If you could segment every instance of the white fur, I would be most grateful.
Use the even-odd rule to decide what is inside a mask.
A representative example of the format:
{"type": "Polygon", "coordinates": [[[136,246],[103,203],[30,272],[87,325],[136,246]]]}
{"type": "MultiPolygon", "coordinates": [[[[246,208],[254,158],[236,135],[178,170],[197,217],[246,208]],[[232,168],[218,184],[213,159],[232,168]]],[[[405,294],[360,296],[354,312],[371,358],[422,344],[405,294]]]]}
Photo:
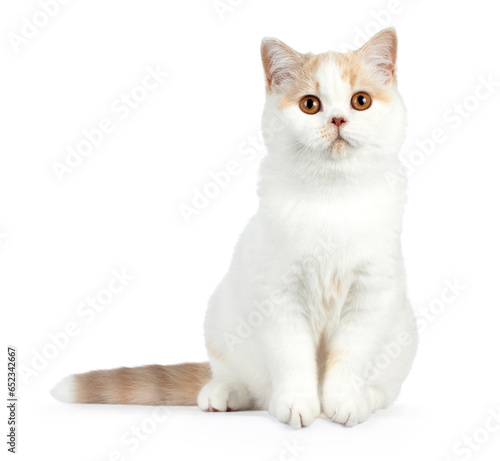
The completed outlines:
{"type": "Polygon", "coordinates": [[[211,299],[206,317],[205,332],[214,378],[201,392],[198,400],[201,408],[217,410],[254,408],[267,409],[280,420],[295,427],[308,426],[323,411],[328,418],[350,426],[366,420],[372,411],[390,404],[395,399],[412,363],[417,343],[414,317],[406,297],[405,274],[400,242],[401,223],[405,197],[405,183],[389,186],[385,174],[399,169],[398,155],[405,129],[405,110],[395,85],[390,86],[391,103],[376,101],[367,111],[356,111],[349,106],[352,94],[364,88],[352,88],[341,76],[333,58],[324,60],[316,74],[323,111],[315,115],[304,114],[297,106],[279,109],[279,94],[269,92],[263,116],[263,128],[275,131],[266,142],[269,153],[261,165],[259,190],[260,207],[241,235],[229,270],[211,299]],[[333,152],[319,131],[330,125],[332,117],[344,117],[347,122],[341,133],[350,144],[340,153],[333,152]],[[322,336],[329,351],[341,350],[340,360],[326,372],[321,383],[318,378],[316,355],[322,336]],[[392,343],[394,352],[388,365],[377,365],[377,361],[392,343]],[[401,334],[408,339],[398,353],[395,346],[401,334]]]}
{"type": "Polygon", "coordinates": [[[51,391],[52,396],[58,400],[65,403],[74,403],[75,401],[74,377],[72,375],[64,378],[54,387],[51,391]]]}

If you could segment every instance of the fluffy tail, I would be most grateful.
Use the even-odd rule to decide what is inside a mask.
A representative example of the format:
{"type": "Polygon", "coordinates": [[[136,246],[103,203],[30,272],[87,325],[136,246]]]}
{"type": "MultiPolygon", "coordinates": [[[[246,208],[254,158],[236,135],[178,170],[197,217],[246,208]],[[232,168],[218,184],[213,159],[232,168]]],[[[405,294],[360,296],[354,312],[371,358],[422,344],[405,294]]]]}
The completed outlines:
{"type": "Polygon", "coordinates": [[[100,370],[68,376],[61,381],[51,392],[54,397],[61,401],[71,403],[116,404],[147,405],[167,405],[188,406],[197,404],[197,396],[201,389],[211,379],[211,372],[208,362],[203,363],[186,363],[166,366],[156,365],[151,365],[133,368],[120,368],[108,370],[100,370]]]}

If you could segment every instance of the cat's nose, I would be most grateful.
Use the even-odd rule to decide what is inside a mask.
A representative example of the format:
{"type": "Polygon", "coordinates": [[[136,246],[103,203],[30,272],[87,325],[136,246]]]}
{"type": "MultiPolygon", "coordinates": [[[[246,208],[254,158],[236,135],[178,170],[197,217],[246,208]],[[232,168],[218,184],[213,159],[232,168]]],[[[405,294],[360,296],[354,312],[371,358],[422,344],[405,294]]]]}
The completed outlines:
{"type": "Polygon", "coordinates": [[[332,123],[336,125],[339,129],[342,124],[346,123],[346,120],[342,117],[333,117],[332,119],[332,123]]]}

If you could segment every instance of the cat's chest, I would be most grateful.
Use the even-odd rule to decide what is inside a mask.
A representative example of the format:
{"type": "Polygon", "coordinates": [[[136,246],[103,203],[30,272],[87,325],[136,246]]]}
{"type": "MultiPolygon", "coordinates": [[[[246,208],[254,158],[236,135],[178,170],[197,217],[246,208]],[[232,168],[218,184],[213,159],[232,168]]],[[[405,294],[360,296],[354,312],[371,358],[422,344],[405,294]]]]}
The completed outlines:
{"type": "Polygon", "coordinates": [[[299,254],[316,254],[326,252],[330,255],[334,263],[352,262],[369,257],[374,251],[378,251],[382,246],[387,244],[389,235],[397,224],[393,209],[381,203],[377,205],[373,198],[364,193],[354,197],[338,198],[327,201],[299,201],[292,205],[289,211],[283,214],[282,228],[289,241],[299,254]]]}

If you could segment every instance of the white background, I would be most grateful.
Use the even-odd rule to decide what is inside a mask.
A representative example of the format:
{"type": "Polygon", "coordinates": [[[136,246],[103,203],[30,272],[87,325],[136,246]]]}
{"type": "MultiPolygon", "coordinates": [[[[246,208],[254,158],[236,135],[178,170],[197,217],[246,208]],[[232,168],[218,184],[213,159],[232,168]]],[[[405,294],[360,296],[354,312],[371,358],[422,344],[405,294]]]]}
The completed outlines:
{"type": "Polygon", "coordinates": [[[479,89],[480,101],[474,96],[482,78],[500,82],[498,14],[492,1],[459,2],[422,0],[337,2],[329,1],[241,1],[220,16],[210,1],[68,1],[33,37],[15,47],[12,40],[42,9],[37,1],[1,2],[1,56],[0,275],[3,343],[16,345],[24,377],[19,376],[18,459],[107,460],[116,449],[124,459],[319,460],[494,460],[500,451],[500,424],[492,425],[488,415],[500,411],[498,280],[499,276],[499,122],[500,86],[479,89]],[[401,155],[413,163],[403,237],[410,295],[421,324],[420,347],[415,365],[396,403],[359,426],[349,429],[320,418],[310,427],[296,432],[262,412],[203,414],[196,408],[173,408],[166,422],[151,424],[155,408],[64,405],[54,400],[48,392],[64,375],[99,368],[206,360],[202,329],[206,301],[226,270],[237,236],[256,208],[256,170],[265,151],[259,148],[251,161],[241,152],[258,135],[265,92],[259,49],[262,36],[276,36],[302,52],[320,52],[356,43],[361,30],[370,35],[389,24],[395,26],[400,37],[398,81],[409,112],[407,143],[401,155]],[[178,205],[191,203],[195,190],[211,182],[209,173],[222,170],[233,159],[242,170],[189,224],[182,218],[178,205]],[[53,169],[53,162],[64,162],[67,146],[74,147],[107,117],[115,129],[60,183],[53,169]],[[113,271],[125,268],[135,279],[91,321],[76,312],[78,305],[108,286],[113,271]],[[149,66],[168,70],[169,76],[122,120],[112,106],[122,93],[137,92],[149,66]],[[70,323],[76,323],[79,332],[58,350],[46,345],[70,323]],[[141,426],[152,433],[135,448],[129,430],[141,426]],[[440,300],[448,282],[463,285],[454,299],[440,300]],[[443,131],[434,149],[423,141],[439,129],[443,131]],[[52,356],[33,370],[33,359],[46,352],[52,356]],[[300,446],[298,453],[285,452],[287,443],[300,446]],[[430,155],[416,151],[418,142],[424,142],[430,155]],[[467,435],[472,437],[474,449],[464,449],[467,435]]]}

